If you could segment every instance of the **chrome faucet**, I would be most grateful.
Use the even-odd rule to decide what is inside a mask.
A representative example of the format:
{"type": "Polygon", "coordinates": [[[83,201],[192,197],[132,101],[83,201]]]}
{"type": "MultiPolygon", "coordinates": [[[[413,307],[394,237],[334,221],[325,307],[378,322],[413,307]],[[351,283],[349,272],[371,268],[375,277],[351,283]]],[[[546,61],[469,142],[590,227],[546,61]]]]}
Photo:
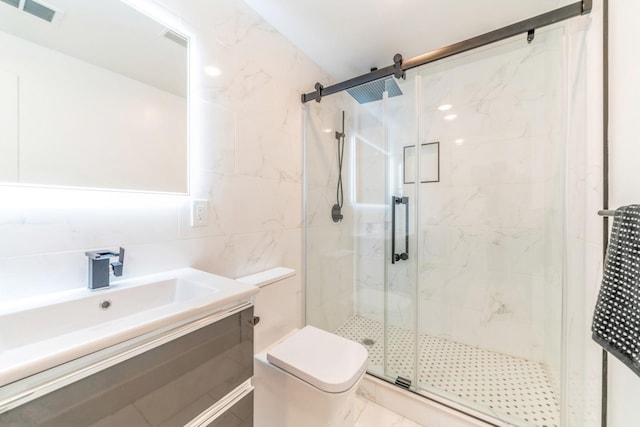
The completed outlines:
{"type": "Polygon", "coordinates": [[[111,266],[114,276],[122,276],[123,270],[124,255],[125,251],[121,246],[119,249],[119,253],[103,250],[85,252],[85,254],[88,258],[88,289],[93,290],[108,288],[109,286],[110,273],[109,268],[111,266]],[[110,263],[110,259],[114,257],[118,257],[118,261],[110,263]]]}

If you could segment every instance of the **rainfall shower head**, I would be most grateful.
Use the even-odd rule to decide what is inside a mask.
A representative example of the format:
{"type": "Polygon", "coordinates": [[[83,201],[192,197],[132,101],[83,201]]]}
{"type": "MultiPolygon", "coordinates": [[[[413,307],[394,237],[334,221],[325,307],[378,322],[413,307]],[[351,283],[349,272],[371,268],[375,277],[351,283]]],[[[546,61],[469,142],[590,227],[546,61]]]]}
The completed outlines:
{"type": "Polygon", "coordinates": [[[361,104],[362,104],[383,99],[383,93],[387,90],[389,98],[403,94],[394,78],[387,78],[378,80],[355,87],[347,90],[347,92],[361,104]]]}

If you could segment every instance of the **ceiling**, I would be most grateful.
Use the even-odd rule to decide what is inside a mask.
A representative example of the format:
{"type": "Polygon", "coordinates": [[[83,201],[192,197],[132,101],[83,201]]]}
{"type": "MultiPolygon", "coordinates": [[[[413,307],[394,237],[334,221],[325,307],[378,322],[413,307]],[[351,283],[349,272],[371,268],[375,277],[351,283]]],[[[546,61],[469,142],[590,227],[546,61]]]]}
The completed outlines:
{"type": "Polygon", "coordinates": [[[368,72],[371,67],[381,68],[392,64],[394,54],[399,53],[408,58],[517,22],[577,1],[573,0],[321,0],[244,0],[268,22],[335,79],[340,81],[368,72]]]}

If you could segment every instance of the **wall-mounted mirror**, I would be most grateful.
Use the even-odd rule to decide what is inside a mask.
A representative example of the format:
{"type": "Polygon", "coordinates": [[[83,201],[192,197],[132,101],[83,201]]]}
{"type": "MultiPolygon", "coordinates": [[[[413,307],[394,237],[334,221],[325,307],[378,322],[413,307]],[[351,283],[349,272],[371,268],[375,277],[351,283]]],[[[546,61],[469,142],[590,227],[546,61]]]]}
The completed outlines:
{"type": "Polygon", "coordinates": [[[37,185],[180,193],[188,193],[187,89],[188,85],[188,38],[119,0],[0,0],[0,144],[0,182],[37,185]]]}

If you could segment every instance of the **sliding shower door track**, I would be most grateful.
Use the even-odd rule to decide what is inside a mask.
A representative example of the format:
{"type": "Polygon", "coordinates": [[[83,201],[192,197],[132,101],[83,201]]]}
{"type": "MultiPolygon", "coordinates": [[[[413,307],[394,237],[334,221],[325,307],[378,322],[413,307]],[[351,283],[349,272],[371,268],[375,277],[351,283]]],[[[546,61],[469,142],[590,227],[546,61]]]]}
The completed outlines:
{"type": "Polygon", "coordinates": [[[401,54],[396,54],[393,59],[394,64],[327,87],[317,82],[315,86],[316,91],[300,95],[303,104],[313,100],[320,102],[322,97],[333,94],[381,79],[393,76],[400,78],[404,77],[406,71],[417,67],[443,59],[484,46],[521,34],[527,34],[527,41],[531,42],[535,36],[536,30],[574,17],[590,13],[592,8],[592,0],[583,0],[551,11],[466,40],[437,49],[404,61],[401,54]]]}
{"type": "MultiPolygon", "coordinates": [[[[367,371],[366,376],[384,382],[390,387],[396,388],[401,392],[409,393],[412,395],[436,405],[446,408],[486,424],[491,427],[500,427],[504,425],[504,421],[485,413],[473,410],[462,405],[455,405],[452,401],[427,392],[423,392],[415,387],[408,388],[394,383],[394,379],[381,376],[368,372],[367,371]]],[[[393,410],[393,408],[389,408],[388,409],[393,410]]]]}

